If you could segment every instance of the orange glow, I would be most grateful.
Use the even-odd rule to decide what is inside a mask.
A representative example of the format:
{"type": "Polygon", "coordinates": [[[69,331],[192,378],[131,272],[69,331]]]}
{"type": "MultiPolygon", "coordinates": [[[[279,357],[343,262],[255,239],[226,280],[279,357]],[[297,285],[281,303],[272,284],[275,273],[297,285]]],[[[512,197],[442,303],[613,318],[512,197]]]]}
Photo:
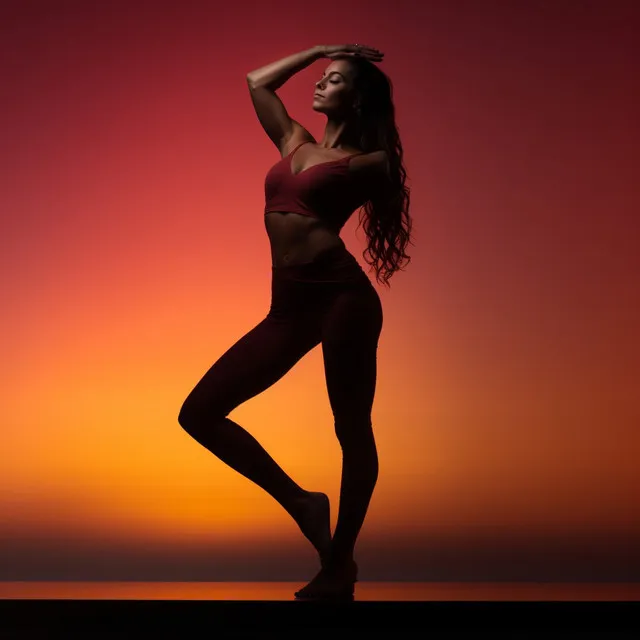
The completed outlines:
{"type": "MultiPolygon", "coordinates": [[[[329,37],[323,25],[295,31],[306,7],[286,0],[277,14],[257,3],[251,15],[229,6],[221,34],[216,9],[186,5],[180,21],[159,7],[150,18],[144,5],[121,14],[79,4],[74,13],[17,13],[0,28],[0,65],[12,99],[5,102],[0,208],[2,318],[0,536],[5,542],[36,538],[41,532],[80,541],[243,549],[264,541],[304,544],[285,512],[262,491],[226,467],[183,431],[176,420],[183,400],[215,359],[268,313],[272,262],[262,216],[264,175],[279,156],[256,120],[245,85],[245,72],[329,37]],[[245,32],[250,21],[250,45],[238,47],[235,35],[245,32]]],[[[362,534],[371,549],[387,540],[410,539],[424,555],[433,536],[473,541],[481,532],[506,531],[514,538],[640,536],[635,487],[640,485],[637,389],[640,313],[637,209],[632,208],[631,137],[636,124],[626,98],[625,21],[610,22],[612,48],[581,40],[559,14],[552,25],[503,7],[510,28],[480,37],[469,25],[498,29],[481,11],[463,20],[449,7],[415,9],[413,3],[365,3],[371,21],[363,26],[360,2],[345,7],[331,39],[366,41],[386,52],[384,69],[392,78],[412,197],[415,237],[411,265],[393,278],[390,292],[378,286],[384,309],[373,420],[380,456],[380,477],[362,534]],[[535,54],[525,44],[545,41],[535,54]],[[601,72],[606,91],[592,78],[601,72]]],[[[251,432],[303,488],[328,492],[336,524],[341,462],[318,347],[273,387],[230,414],[251,432]]],[[[319,61],[278,91],[292,115],[321,139],[325,120],[311,110],[312,83],[325,61],[319,61]]],[[[354,214],[341,235],[363,267],[364,233],[354,214]]]]}
{"type": "MultiPolygon", "coordinates": [[[[47,582],[0,582],[0,599],[12,599],[163,600],[291,600],[293,592],[299,588],[299,584],[294,582],[265,582],[257,583],[235,582],[162,583],[120,582],[69,582],[65,583],[47,582]]],[[[612,601],[640,601],[640,586],[636,583],[607,584],[481,583],[375,583],[359,582],[356,591],[356,600],[361,601],[530,601],[579,601],[583,600],[612,601]]]]}

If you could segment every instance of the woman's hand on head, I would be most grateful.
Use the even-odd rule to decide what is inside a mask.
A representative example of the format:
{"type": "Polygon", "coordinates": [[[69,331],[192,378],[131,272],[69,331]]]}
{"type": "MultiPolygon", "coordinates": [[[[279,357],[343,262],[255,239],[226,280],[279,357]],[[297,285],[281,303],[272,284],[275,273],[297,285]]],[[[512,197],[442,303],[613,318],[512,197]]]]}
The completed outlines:
{"type": "Polygon", "coordinates": [[[344,44],[342,45],[322,45],[321,49],[324,57],[331,59],[343,57],[360,57],[365,58],[373,62],[381,62],[385,54],[372,47],[360,44],[344,44]]]}

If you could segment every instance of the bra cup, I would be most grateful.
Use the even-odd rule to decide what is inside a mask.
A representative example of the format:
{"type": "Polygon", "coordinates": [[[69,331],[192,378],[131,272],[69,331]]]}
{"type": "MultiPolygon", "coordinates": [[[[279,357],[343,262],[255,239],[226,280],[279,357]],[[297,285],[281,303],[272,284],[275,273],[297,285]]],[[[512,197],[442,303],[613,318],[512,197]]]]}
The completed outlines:
{"type": "Polygon", "coordinates": [[[291,153],[272,166],[266,175],[264,187],[265,191],[265,214],[273,211],[298,213],[322,220],[329,226],[339,232],[354,211],[366,202],[360,182],[356,178],[357,174],[349,171],[349,161],[355,154],[313,165],[297,173],[292,173],[291,164],[292,156],[303,143],[291,153]]]}

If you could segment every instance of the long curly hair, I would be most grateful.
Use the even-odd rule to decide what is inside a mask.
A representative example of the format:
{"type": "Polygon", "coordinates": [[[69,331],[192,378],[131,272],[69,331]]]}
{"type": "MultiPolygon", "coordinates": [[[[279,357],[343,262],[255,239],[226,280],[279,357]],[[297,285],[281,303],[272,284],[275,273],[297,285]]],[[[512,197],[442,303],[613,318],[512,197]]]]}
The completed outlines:
{"type": "Polygon", "coordinates": [[[364,58],[346,57],[354,71],[354,88],[357,99],[355,123],[358,133],[360,148],[366,153],[377,150],[385,150],[389,161],[389,176],[376,181],[370,199],[360,208],[358,229],[363,226],[368,242],[362,258],[375,269],[378,282],[390,288],[389,278],[412,259],[405,252],[407,245],[413,244],[411,235],[412,221],[409,214],[410,198],[410,189],[406,184],[407,173],[403,165],[403,149],[395,119],[395,108],[393,102],[393,86],[389,77],[376,65],[364,58]]]}

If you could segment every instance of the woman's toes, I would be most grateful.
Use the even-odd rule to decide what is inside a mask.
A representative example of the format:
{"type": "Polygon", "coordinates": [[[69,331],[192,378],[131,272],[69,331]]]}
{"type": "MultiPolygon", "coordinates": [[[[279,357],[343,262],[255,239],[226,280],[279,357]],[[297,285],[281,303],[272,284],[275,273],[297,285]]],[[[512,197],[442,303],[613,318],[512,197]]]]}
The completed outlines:
{"type": "Polygon", "coordinates": [[[357,580],[357,566],[355,562],[347,566],[341,568],[334,568],[330,569],[324,568],[306,585],[295,593],[296,598],[307,599],[321,599],[344,598],[352,600],[354,592],[354,584],[357,580]]]}

